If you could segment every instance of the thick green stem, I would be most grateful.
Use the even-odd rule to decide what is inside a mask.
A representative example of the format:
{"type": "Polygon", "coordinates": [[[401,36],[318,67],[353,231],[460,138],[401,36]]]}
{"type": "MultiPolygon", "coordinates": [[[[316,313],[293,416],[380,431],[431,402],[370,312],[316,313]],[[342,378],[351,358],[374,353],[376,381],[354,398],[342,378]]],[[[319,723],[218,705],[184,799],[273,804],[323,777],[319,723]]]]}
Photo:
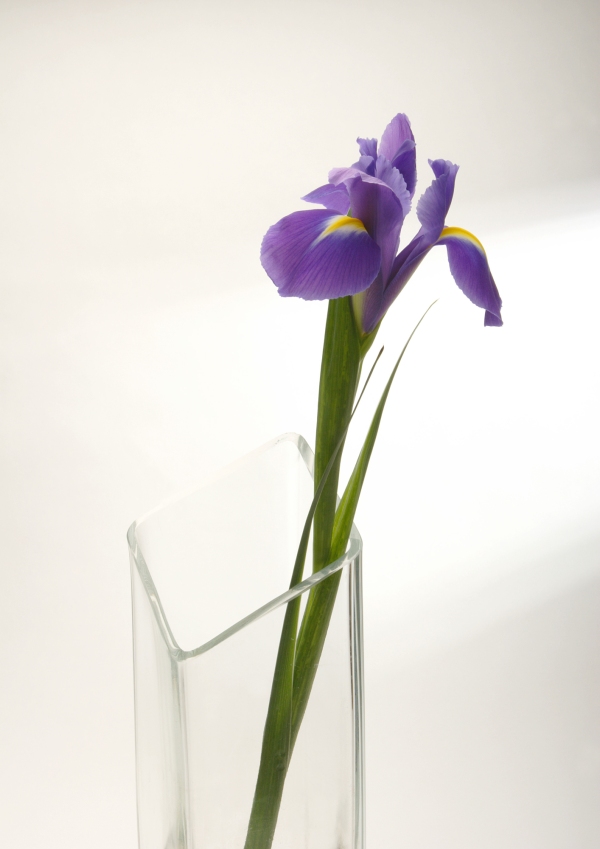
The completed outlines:
{"type": "MultiPolygon", "coordinates": [[[[314,481],[317,487],[331,456],[348,425],[357,388],[362,360],[359,340],[350,298],[342,298],[329,301],[321,367],[316,435],[314,481]]],[[[315,514],[313,542],[313,571],[318,571],[330,562],[330,546],[336,506],[342,448],[331,471],[315,514]]]]}
{"type": "MultiPolygon", "coordinates": [[[[319,662],[341,575],[336,574],[311,591],[296,646],[299,599],[288,603],[281,637],[263,740],[260,765],[246,841],[244,849],[271,849],[288,766],[319,662]]],[[[319,497],[314,516],[314,571],[318,571],[344,552],[332,556],[331,547],[342,449],[340,445],[350,420],[359,377],[362,358],[350,298],[329,301],[320,380],[315,459],[315,492],[326,471],[334,452],[338,450],[319,497]]],[[[292,584],[302,579],[296,562],[292,584]]]]}
{"type": "MultiPolygon", "coordinates": [[[[363,355],[354,317],[350,298],[330,301],[324,343],[320,382],[315,455],[315,487],[318,483],[336,446],[346,429],[350,418],[358,384],[363,355]]],[[[292,747],[295,742],[306,708],[320,659],[339,585],[341,573],[336,573],[311,590],[298,636],[294,674],[292,726],[292,747]]],[[[343,554],[348,540],[332,551],[332,537],[336,507],[341,455],[341,450],[330,474],[315,514],[313,545],[313,568],[316,572],[343,554]]]]}

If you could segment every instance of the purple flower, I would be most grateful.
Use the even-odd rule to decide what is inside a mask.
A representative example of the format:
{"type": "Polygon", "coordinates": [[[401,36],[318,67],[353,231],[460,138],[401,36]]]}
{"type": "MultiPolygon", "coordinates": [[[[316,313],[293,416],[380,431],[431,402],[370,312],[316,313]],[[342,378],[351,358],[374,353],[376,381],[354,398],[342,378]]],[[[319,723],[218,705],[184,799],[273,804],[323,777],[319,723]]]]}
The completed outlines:
{"type": "Polygon", "coordinates": [[[282,296],[294,296],[309,300],[331,299],[351,295],[362,332],[367,335],[373,331],[429,251],[436,245],[446,245],[451,272],[458,286],[471,301],[485,310],[484,325],[500,326],[502,303],[481,244],[472,234],[460,228],[446,226],[445,221],[452,199],[458,166],[441,159],[429,162],[435,178],[417,202],[417,214],[421,227],[410,243],[398,254],[402,224],[410,209],[416,185],[415,144],[408,117],[398,113],[385,130],[378,146],[377,139],[358,139],[360,157],[352,167],[332,169],[329,182],[305,196],[303,200],[320,204],[326,208],[295,212],[283,218],[267,231],[262,244],[261,262],[282,296]]]}

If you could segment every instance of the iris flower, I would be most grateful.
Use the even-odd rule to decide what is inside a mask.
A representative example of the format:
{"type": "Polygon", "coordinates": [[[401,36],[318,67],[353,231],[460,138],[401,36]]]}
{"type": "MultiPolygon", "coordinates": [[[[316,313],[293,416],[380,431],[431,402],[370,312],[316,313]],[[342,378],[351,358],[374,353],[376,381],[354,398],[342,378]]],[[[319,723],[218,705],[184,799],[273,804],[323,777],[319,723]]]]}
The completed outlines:
{"type": "Polygon", "coordinates": [[[402,224],[410,210],[416,184],[415,142],[408,117],[398,113],[387,126],[378,145],[377,139],[358,139],[360,158],[350,167],[333,169],[329,174],[329,182],[301,198],[326,208],[298,211],[286,216],[268,230],[262,243],[261,263],[283,297],[294,296],[309,300],[333,299],[351,295],[360,332],[365,336],[376,329],[390,306],[432,248],[441,244],[447,248],[450,270],[459,288],[476,305],[485,310],[484,325],[501,326],[501,300],[490,270],[484,248],[475,236],[463,229],[446,225],[446,218],[452,199],[458,166],[444,159],[429,161],[435,178],[417,202],[417,216],[421,226],[415,237],[398,253],[402,224]]]}

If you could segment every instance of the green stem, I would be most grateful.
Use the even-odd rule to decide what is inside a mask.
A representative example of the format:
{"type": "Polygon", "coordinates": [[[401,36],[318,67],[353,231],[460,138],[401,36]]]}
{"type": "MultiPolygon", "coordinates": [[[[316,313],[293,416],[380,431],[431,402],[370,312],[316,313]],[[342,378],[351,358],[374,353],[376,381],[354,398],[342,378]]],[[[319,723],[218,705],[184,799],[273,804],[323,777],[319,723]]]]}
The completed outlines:
{"type": "MultiPolygon", "coordinates": [[[[314,483],[316,489],[332,455],[349,422],[359,379],[362,356],[350,298],[342,298],[329,301],[321,367],[315,451],[314,483]]],[[[333,466],[315,514],[313,542],[313,571],[318,571],[331,562],[330,553],[331,538],[336,507],[340,464],[343,446],[333,466]]]]}
{"type": "MultiPolygon", "coordinates": [[[[310,592],[299,637],[302,641],[300,652],[296,652],[299,598],[288,603],[276,663],[273,683],[263,738],[260,765],[246,840],[245,849],[271,849],[289,762],[314,679],[328,627],[340,577],[337,573],[310,592]]],[[[313,571],[317,571],[342,554],[331,556],[331,541],[334,522],[341,455],[358,383],[362,358],[350,298],[329,301],[321,370],[315,458],[314,547],[313,571]]],[[[292,586],[300,581],[310,526],[311,511],[292,577],[292,586]]]]}
{"type": "MultiPolygon", "coordinates": [[[[293,749],[306,708],[320,659],[342,572],[336,572],[312,590],[303,617],[297,641],[294,670],[291,733],[291,745],[293,749]]],[[[328,562],[332,562],[341,557],[346,549],[356,509],[387,400],[396,373],[409,344],[432,304],[419,321],[406,342],[392,371],[376,409],[363,446],[333,519],[328,562]]]]}
{"type": "MultiPolygon", "coordinates": [[[[365,441],[338,507],[336,507],[340,460],[347,429],[353,415],[352,408],[362,361],[377,331],[361,341],[356,331],[349,298],[329,303],[321,372],[315,460],[315,495],[306,520],[293,572],[291,587],[301,580],[313,516],[315,521],[314,542],[314,569],[318,570],[341,557],[346,549],[356,509],[390,389],[402,358],[416,330],[431,307],[426,312],[409,337],[393,369],[375,412],[365,441]]],[[[310,591],[300,629],[298,634],[299,597],[287,605],[264,734],[260,766],[245,849],[271,849],[288,767],[312,688],[328,629],[341,577],[339,570],[310,591]]]]}
{"type": "MultiPolygon", "coordinates": [[[[350,297],[330,301],[324,343],[321,371],[315,454],[315,486],[317,486],[333,452],[348,425],[357,388],[364,354],[357,331],[350,297]]],[[[311,590],[303,617],[297,642],[294,675],[292,718],[292,748],[295,742],[306,709],[327,633],[341,576],[339,571],[311,590]]],[[[317,571],[344,554],[347,541],[332,550],[332,538],[337,501],[339,474],[342,451],[340,451],[328,479],[315,514],[313,544],[313,570],[317,571]]]]}

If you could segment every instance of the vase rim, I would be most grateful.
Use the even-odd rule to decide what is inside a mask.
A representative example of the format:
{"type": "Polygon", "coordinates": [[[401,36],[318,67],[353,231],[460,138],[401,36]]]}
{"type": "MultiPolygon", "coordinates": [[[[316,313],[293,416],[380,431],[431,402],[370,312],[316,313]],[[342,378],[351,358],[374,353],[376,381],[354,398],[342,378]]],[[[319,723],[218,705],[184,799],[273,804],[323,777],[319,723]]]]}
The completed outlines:
{"type": "Polygon", "coordinates": [[[314,476],[314,454],[307,442],[300,434],[288,432],[273,439],[226,466],[216,473],[208,477],[200,484],[189,488],[148,511],[132,523],[127,532],[127,539],[131,557],[135,565],[151,605],[156,621],[171,655],[180,662],[204,654],[227,639],[281,606],[298,597],[360,557],[362,553],[362,540],[356,527],[353,523],[346,552],[339,558],[306,578],[295,586],[276,596],[196,648],[185,650],[180,647],[172,632],[158,592],[137,540],[136,529],[152,515],[227,476],[248,460],[282,442],[291,442],[296,446],[310,474],[314,476]]]}

